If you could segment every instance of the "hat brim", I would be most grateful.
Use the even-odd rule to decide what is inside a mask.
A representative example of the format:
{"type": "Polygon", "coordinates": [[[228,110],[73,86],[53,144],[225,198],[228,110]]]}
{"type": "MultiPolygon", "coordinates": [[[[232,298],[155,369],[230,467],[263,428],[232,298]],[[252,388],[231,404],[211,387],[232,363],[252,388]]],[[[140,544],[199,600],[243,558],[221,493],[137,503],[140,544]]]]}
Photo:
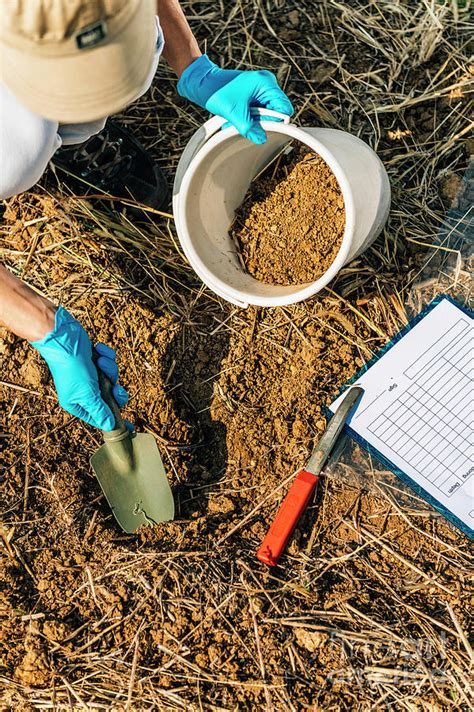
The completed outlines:
{"type": "Polygon", "coordinates": [[[1,78],[13,95],[27,108],[44,118],[64,123],[84,123],[101,119],[119,112],[138,97],[142,90],[151,68],[156,48],[156,24],[154,18],[155,0],[145,0],[140,2],[134,15],[118,35],[95,48],[63,56],[34,56],[4,44],[0,45],[1,78]]]}

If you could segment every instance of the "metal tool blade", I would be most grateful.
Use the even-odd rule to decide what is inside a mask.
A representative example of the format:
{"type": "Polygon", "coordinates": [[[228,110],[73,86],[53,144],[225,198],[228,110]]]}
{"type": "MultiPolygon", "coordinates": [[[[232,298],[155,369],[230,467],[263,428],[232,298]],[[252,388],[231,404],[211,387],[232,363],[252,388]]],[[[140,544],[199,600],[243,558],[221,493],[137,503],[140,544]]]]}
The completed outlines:
{"type": "Polygon", "coordinates": [[[347,393],[331,419],[317,446],[314,449],[305,467],[305,471],[318,476],[327,460],[343,427],[351,412],[360,397],[363,393],[364,389],[358,386],[353,386],[347,393]]]}
{"type": "Polygon", "coordinates": [[[126,533],[135,532],[141,525],[152,525],[172,520],[174,516],[174,500],[155,438],[150,433],[138,433],[126,439],[127,447],[125,451],[123,442],[107,442],[92,455],[90,462],[115,518],[126,533]]]}
{"type": "Polygon", "coordinates": [[[113,395],[113,385],[106,375],[98,368],[98,379],[102,397],[112,411],[115,419],[115,428],[110,431],[103,431],[104,444],[93,454],[90,460],[92,467],[115,517],[125,532],[132,533],[142,525],[152,525],[174,519],[174,500],[155,438],[149,433],[130,433],[123,419],[118,405],[113,395]]]}

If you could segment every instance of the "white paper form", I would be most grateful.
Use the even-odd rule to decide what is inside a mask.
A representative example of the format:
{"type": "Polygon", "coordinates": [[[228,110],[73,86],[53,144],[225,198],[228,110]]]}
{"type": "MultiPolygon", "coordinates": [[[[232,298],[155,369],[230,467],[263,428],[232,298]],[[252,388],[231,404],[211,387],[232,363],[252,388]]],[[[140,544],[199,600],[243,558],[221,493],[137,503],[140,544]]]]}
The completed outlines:
{"type": "MultiPolygon", "coordinates": [[[[357,408],[348,422],[352,430],[406,475],[474,533],[474,411],[473,407],[474,335],[473,319],[447,299],[443,299],[367,370],[356,382],[365,389],[357,408]]],[[[334,412],[342,397],[341,395],[329,408],[334,412]]]]}

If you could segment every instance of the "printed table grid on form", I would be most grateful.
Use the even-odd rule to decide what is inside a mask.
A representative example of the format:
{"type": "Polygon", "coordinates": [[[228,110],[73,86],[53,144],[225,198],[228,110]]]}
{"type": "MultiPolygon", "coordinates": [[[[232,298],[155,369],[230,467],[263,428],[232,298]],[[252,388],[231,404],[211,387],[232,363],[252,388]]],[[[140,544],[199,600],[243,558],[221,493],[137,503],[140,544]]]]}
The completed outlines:
{"type": "Polygon", "coordinates": [[[416,381],[398,397],[386,411],[380,414],[367,428],[386,443],[388,447],[448,497],[465,484],[473,473],[472,463],[474,458],[472,393],[473,373],[472,342],[469,332],[469,323],[464,319],[459,319],[437,342],[416,359],[404,373],[407,378],[416,381]]]}

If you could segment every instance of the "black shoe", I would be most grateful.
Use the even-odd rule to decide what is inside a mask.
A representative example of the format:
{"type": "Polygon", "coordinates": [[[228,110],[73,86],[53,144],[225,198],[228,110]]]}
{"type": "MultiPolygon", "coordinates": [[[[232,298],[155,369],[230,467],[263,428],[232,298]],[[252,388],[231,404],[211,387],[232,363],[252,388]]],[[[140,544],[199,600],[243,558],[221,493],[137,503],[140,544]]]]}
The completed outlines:
{"type": "Polygon", "coordinates": [[[57,151],[53,158],[54,165],[79,179],[81,186],[80,190],[85,194],[103,191],[115,197],[128,199],[157,210],[163,209],[167,204],[169,192],[165,176],[142,145],[137,141],[129,131],[112,122],[108,121],[104,129],[81,144],[63,147],[57,151]]]}

